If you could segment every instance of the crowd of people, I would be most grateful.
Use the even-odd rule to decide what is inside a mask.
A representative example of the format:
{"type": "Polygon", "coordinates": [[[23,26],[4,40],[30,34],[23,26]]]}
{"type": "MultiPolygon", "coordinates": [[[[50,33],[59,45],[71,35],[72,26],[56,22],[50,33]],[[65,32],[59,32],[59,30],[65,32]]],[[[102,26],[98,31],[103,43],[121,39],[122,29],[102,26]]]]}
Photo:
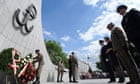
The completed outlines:
{"type": "Polygon", "coordinates": [[[134,45],[135,49],[136,51],[137,49],[137,53],[140,53],[140,34],[139,36],[140,30],[140,12],[134,8],[127,12],[127,6],[125,5],[121,5],[117,7],[116,12],[121,15],[123,16],[122,22],[121,23],[123,30],[120,28],[115,26],[114,22],[113,24],[112,22],[107,25],[107,28],[110,32],[111,30],[111,40],[109,37],[105,37],[104,40],[99,40],[99,44],[102,46],[101,51],[101,53],[102,59],[104,63],[108,73],[109,73],[110,77],[110,79],[109,83],[116,82],[114,71],[115,72],[118,74],[119,78],[119,79],[118,83],[122,83],[125,82],[124,69],[125,69],[127,73],[130,80],[127,84],[140,84],[140,78],[139,65],[140,63],[135,61],[135,57],[133,56],[133,52],[129,49],[130,43],[134,45]],[[104,45],[104,43],[105,42],[108,44],[104,45]],[[123,31],[124,29],[124,33],[123,31]]]}
{"type": "MultiPolygon", "coordinates": [[[[104,37],[104,40],[99,40],[99,44],[102,46],[101,51],[101,53],[102,59],[108,72],[110,76],[110,80],[108,83],[116,82],[116,80],[115,71],[118,75],[119,79],[118,83],[122,83],[125,82],[125,78],[124,69],[125,69],[127,73],[130,80],[127,84],[140,84],[140,78],[139,65],[140,63],[135,61],[133,54],[133,52],[131,52],[128,46],[130,43],[134,45],[136,50],[137,50],[137,53],[140,53],[140,34],[139,36],[140,30],[140,12],[134,8],[127,12],[127,6],[125,5],[120,5],[119,7],[118,5],[116,12],[123,16],[122,22],[121,22],[123,30],[120,28],[115,26],[114,22],[113,24],[112,22],[107,25],[107,28],[110,32],[111,30],[111,38],[107,37],[104,37]],[[103,43],[106,42],[106,45],[103,43]],[[123,31],[124,29],[124,33],[123,31]]],[[[72,52],[69,58],[69,82],[72,82],[77,83],[78,73],[78,62],[75,56],[75,54],[76,53],[72,52]]],[[[45,63],[42,61],[43,57],[39,50],[36,50],[36,53],[38,56],[34,58],[34,60],[39,61],[39,66],[37,70],[37,74],[36,81],[34,82],[39,82],[41,69],[42,69],[42,65],[45,63]]],[[[64,63],[63,60],[60,60],[59,64],[58,62],[58,69],[57,82],[63,82],[62,78],[63,78],[64,67],[64,63]]]]}

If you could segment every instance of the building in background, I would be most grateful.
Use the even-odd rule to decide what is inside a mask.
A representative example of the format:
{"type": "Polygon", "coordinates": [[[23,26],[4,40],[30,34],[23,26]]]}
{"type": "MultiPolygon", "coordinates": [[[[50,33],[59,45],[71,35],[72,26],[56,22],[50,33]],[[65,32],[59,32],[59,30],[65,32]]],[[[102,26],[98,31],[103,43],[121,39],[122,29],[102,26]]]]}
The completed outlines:
{"type": "Polygon", "coordinates": [[[80,76],[81,79],[86,79],[91,78],[91,74],[89,72],[89,67],[90,67],[88,63],[84,62],[85,61],[78,60],[78,64],[80,76]]]}

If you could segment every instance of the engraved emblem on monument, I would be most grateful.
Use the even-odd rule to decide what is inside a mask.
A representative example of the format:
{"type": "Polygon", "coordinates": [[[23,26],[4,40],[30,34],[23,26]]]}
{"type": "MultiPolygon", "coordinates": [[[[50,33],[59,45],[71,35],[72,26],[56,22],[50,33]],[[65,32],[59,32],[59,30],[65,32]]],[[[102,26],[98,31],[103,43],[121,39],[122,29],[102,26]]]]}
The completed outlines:
{"type": "Polygon", "coordinates": [[[32,26],[29,26],[29,23],[36,18],[37,14],[37,11],[34,5],[32,4],[23,12],[22,12],[21,16],[20,14],[21,10],[19,8],[14,12],[13,19],[13,25],[15,29],[20,29],[22,34],[25,35],[29,34],[33,29],[34,28],[33,24],[32,26]]]}

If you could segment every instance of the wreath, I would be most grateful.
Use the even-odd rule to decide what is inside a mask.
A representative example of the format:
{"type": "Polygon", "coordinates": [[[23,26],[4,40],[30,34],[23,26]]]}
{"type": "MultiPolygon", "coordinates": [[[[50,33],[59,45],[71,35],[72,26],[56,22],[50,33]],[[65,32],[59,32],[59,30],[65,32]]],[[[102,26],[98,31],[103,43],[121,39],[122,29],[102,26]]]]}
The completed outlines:
{"type": "Polygon", "coordinates": [[[13,48],[10,48],[6,49],[1,52],[0,53],[0,67],[1,65],[0,70],[1,71],[5,72],[9,75],[14,75],[16,77],[18,84],[26,83],[30,81],[34,80],[36,72],[35,68],[32,62],[33,61],[32,54],[28,54],[27,56],[23,57],[22,57],[20,52],[17,50],[13,48]]]}

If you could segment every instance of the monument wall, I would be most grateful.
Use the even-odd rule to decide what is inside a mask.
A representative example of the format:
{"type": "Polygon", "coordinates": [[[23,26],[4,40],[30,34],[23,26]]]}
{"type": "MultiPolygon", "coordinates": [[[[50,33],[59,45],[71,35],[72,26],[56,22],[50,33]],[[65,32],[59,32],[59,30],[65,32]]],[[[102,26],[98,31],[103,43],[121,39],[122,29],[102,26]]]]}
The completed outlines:
{"type": "Polygon", "coordinates": [[[41,0],[0,0],[0,51],[7,48],[15,48],[19,51],[21,52],[22,56],[24,56],[30,53],[34,53],[32,54],[35,55],[34,51],[36,50],[34,49],[40,49],[44,56],[45,63],[41,76],[41,84],[48,81],[54,81],[55,78],[53,77],[56,77],[54,72],[56,72],[55,68],[50,59],[47,52],[46,48],[45,48],[43,35],[41,21],[41,0]]]}

